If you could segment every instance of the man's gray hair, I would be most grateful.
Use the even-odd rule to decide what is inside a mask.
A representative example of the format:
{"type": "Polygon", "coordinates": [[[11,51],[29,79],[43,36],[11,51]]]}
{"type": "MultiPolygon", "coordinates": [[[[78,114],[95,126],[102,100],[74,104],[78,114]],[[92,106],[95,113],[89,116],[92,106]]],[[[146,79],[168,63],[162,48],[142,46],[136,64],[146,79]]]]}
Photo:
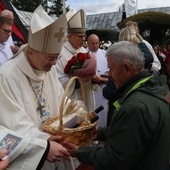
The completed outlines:
{"type": "Polygon", "coordinates": [[[106,56],[112,57],[114,59],[114,63],[116,61],[120,66],[120,67],[126,62],[127,62],[131,63],[136,70],[139,71],[144,68],[145,60],[143,53],[141,51],[136,44],[131,42],[125,41],[120,41],[110,46],[106,53],[106,56]]]}

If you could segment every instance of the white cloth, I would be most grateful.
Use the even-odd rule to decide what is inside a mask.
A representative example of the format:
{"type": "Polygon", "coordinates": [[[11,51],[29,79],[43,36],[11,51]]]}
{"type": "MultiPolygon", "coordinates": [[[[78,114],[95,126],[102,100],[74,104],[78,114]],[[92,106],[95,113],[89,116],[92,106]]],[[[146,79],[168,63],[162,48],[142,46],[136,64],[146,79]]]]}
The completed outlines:
{"type": "Polygon", "coordinates": [[[0,65],[2,65],[2,64],[13,56],[13,54],[11,50],[10,45],[9,45],[5,43],[6,44],[0,44],[0,65]]]}
{"type": "MultiPolygon", "coordinates": [[[[15,151],[11,157],[10,158],[10,163],[11,163],[8,169],[11,170],[35,170],[37,167],[37,163],[39,163],[42,157],[42,156],[46,150],[47,146],[47,141],[42,139],[32,139],[27,137],[21,136],[22,140],[22,144],[20,147],[20,145],[18,146],[14,149],[15,151]],[[11,162],[12,160],[12,164],[11,162]],[[30,161],[27,161],[28,160],[30,161]]],[[[8,133],[13,135],[19,137],[18,134],[5,128],[1,126],[0,127],[0,137],[2,140],[4,134],[8,133]]]]}
{"type": "MultiPolygon", "coordinates": [[[[106,125],[107,120],[107,116],[108,106],[107,101],[103,96],[103,88],[106,86],[103,84],[99,85],[98,86],[97,91],[94,91],[95,99],[95,108],[97,108],[102,105],[104,106],[104,110],[102,110],[99,114],[98,112],[99,119],[97,123],[97,126],[100,127],[105,127],[106,125]]],[[[91,52],[90,50],[90,54],[91,53],[95,56],[96,56],[97,65],[97,69],[96,74],[101,75],[106,73],[108,69],[108,66],[106,56],[106,51],[101,49],[99,49],[95,52],[91,52]]],[[[87,47],[87,51],[89,50],[87,47]]]]}
{"type": "Polygon", "coordinates": [[[148,48],[149,49],[153,56],[152,70],[155,72],[157,72],[161,69],[161,65],[160,62],[155,53],[152,46],[145,40],[143,40],[143,44],[144,42],[148,48]]]}
{"type": "MultiPolygon", "coordinates": [[[[0,112],[2,113],[0,117],[0,124],[5,127],[14,131],[22,135],[25,135],[34,138],[48,139],[50,135],[47,133],[41,131],[41,126],[46,120],[59,114],[59,109],[63,93],[63,89],[58,79],[55,68],[53,66],[50,72],[45,72],[37,71],[33,70],[28,61],[25,55],[24,50],[26,50],[21,48],[22,50],[10,60],[3,64],[0,68],[0,104],[1,102],[0,112]],[[42,85],[43,80],[44,82],[44,86],[41,98],[41,103],[44,107],[43,110],[43,114],[41,118],[39,111],[37,111],[37,105],[38,107],[37,99],[28,79],[29,78],[33,86],[35,91],[38,92],[42,85]]],[[[54,164],[46,161],[43,170],[54,170],[54,164]]],[[[69,164],[70,165],[69,169],[67,168],[61,168],[62,170],[70,170],[73,168],[71,162],[65,161],[65,165],[69,164]]],[[[25,48],[28,46],[24,44],[25,48]]]]}
{"type": "MultiPolygon", "coordinates": [[[[65,88],[69,80],[70,79],[69,74],[65,74],[64,71],[65,65],[67,64],[68,60],[70,60],[74,55],[79,53],[80,52],[86,53],[85,52],[87,51],[82,47],[78,49],[73,48],[69,41],[66,40],[63,45],[61,53],[61,58],[57,61],[56,65],[57,73],[58,71],[58,76],[59,80],[63,86],[65,88]]],[[[84,84],[86,96],[86,102],[87,110],[94,110],[94,96],[92,88],[92,82],[90,81],[85,83],[84,84]]],[[[75,95],[74,99],[78,99],[77,95],[78,96],[81,96],[81,91],[76,89],[74,93],[75,95]]]]}
{"type": "Polygon", "coordinates": [[[12,35],[10,35],[6,43],[6,44],[10,46],[10,45],[14,45],[12,37],[12,35]]]}

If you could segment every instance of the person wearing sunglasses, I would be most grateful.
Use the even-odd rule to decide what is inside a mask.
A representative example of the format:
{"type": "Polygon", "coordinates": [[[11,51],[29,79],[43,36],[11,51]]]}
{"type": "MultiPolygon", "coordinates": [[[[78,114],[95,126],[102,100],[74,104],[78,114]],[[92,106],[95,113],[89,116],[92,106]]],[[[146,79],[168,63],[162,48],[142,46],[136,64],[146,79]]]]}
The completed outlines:
{"type": "Polygon", "coordinates": [[[5,18],[0,16],[0,65],[2,64],[7,60],[13,56],[13,54],[9,45],[6,45],[6,43],[8,39],[12,32],[12,25],[9,19],[5,18]]]}

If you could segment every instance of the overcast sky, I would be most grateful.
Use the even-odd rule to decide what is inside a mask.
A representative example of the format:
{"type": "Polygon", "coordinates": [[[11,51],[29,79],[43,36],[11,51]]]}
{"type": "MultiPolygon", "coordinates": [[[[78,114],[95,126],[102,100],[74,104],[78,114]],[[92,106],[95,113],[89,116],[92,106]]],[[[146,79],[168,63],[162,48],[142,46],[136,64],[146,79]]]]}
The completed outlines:
{"type": "MultiPolygon", "coordinates": [[[[70,5],[70,9],[76,12],[80,9],[84,9],[87,15],[90,14],[106,13],[109,12],[117,12],[124,1],[125,0],[67,0],[66,3],[66,8],[69,4],[70,5]]],[[[138,9],[152,8],[159,7],[170,7],[170,0],[138,0],[138,9]]]]}

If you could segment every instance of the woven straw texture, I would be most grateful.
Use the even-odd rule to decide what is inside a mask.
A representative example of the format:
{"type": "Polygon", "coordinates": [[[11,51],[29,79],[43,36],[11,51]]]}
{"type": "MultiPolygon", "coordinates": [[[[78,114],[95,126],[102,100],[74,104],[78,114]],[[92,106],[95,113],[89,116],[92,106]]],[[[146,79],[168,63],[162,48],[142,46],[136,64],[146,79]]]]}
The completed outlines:
{"type": "Polygon", "coordinates": [[[70,142],[79,146],[85,146],[89,144],[90,144],[93,139],[93,136],[96,124],[94,122],[93,124],[86,122],[82,122],[79,127],[75,128],[67,128],[63,127],[63,114],[65,105],[68,100],[66,98],[71,96],[67,96],[69,89],[72,84],[76,79],[80,82],[82,91],[82,99],[85,103],[86,98],[83,84],[80,78],[76,76],[73,76],[69,81],[66,87],[63,95],[62,100],[60,107],[60,111],[59,116],[52,118],[47,121],[43,124],[43,128],[44,130],[52,135],[58,135],[62,136],[62,139],[60,141],[61,145],[64,141],[70,142]],[[52,123],[58,120],[59,122],[59,127],[52,126],[48,126],[52,123]]]}

